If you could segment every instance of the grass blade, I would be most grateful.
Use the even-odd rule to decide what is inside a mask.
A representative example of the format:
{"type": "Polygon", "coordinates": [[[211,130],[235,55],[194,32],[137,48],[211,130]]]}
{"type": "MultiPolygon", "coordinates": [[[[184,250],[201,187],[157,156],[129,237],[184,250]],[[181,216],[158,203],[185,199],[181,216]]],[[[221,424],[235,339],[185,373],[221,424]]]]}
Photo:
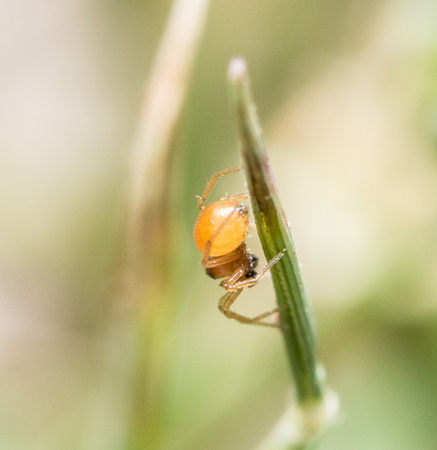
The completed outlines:
{"type": "MultiPolygon", "coordinates": [[[[250,195],[258,232],[266,258],[270,260],[282,250],[286,249],[284,256],[272,269],[272,277],[278,304],[281,308],[280,319],[283,326],[282,331],[295,384],[296,396],[301,416],[305,409],[312,415],[304,426],[308,426],[308,421],[313,422],[314,412],[326,409],[325,398],[325,382],[320,375],[323,371],[317,363],[316,350],[315,325],[311,308],[303,284],[299,263],[286,217],[281,207],[270,168],[255,108],[252,102],[245,61],[239,57],[231,61],[229,68],[229,77],[237,119],[241,150],[250,195]]],[[[315,428],[321,428],[327,423],[323,417],[323,424],[319,423],[315,428]]]]}

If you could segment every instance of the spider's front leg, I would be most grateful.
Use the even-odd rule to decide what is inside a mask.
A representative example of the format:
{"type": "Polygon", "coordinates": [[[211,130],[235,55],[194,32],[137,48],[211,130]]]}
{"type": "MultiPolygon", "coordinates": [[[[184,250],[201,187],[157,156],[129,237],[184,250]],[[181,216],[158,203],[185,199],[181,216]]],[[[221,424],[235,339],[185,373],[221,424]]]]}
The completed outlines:
{"type": "Polygon", "coordinates": [[[237,290],[238,289],[242,289],[246,287],[250,287],[256,285],[265,275],[282,257],[286,251],[284,248],[280,253],[273,258],[262,268],[260,272],[253,277],[240,281],[241,275],[237,270],[227,281],[222,284],[225,289],[229,291],[237,290]]]}

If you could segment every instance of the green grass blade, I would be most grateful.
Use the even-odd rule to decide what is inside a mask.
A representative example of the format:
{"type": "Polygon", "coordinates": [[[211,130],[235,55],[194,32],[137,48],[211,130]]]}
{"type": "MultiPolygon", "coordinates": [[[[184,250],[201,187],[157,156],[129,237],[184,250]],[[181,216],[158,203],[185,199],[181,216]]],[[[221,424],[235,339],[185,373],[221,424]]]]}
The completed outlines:
{"type": "Polygon", "coordinates": [[[255,107],[252,102],[245,60],[238,58],[231,61],[229,68],[229,77],[237,119],[241,150],[250,196],[258,232],[266,258],[270,260],[286,248],[286,252],[279,262],[271,269],[273,282],[280,311],[281,328],[286,346],[287,354],[295,384],[296,403],[291,404],[259,449],[304,449],[336,420],[339,408],[338,396],[326,385],[324,369],[317,361],[316,348],[315,325],[312,311],[304,288],[300,267],[286,216],[281,207],[273,177],[269,164],[255,107]]]}
{"type": "Polygon", "coordinates": [[[237,118],[242,156],[258,232],[266,258],[270,260],[282,250],[286,249],[284,256],[272,269],[272,277],[278,304],[281,308],[280,318],[288,356],[295,382],[297,401],[301,404],[310,401],[321,399],[323,395],[323,387],[317,371],[315,330],[313,316],[303,284],[300,268],[290,231],[284,214],[281,208],[266,152],[257,116],[251,97],[245,63],[243,59],[234,59],[229,66],[229,75],[237,118]]]}

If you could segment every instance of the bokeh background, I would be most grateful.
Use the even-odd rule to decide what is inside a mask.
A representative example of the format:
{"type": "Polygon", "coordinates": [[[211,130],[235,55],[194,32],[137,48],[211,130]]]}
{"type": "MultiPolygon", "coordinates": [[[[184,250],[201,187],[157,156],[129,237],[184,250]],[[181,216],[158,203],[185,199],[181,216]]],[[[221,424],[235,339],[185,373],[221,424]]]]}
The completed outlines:
{"type": "MultiPolygon", "coordinates": [[[[166,289],[162,295],[144,296],[145,306],[114,318],[112,291],[122,241],[121,232],[129,152],[136,130],[142,95],[171,7],[171,1],[36,1],[1,2],[0,141],[0,447],[6,449],[125,449],[254,449],[265,438],[292,399],[292,384],[280,334],[268,329],[243,326],[225,319],[216,309],[222,289],[204,274],[192,238],[192,227],[197,214],[195,198],[215,171],[238,164],[237,137],[226,77],[229,59],[237,54],[246,57],[272,167],[290,223],[318,324],[319,356],[342,403],[340,418],[318,444],[321,449],[434,449],[437,438],[437,33],[437,3],[432,1],[282,0],[212,1],[189,83],[183,112],[172,140],[172,164],[165,175],[169,199],[166,289]]],[[[241,295],[237,309],[250,315],[267,310],[275,303],[270,279],[241,295]]],[[[222,182],[215,195],[244,191],[244,178],[238,174],[222,182]]],[[[261,255],[254,232],[248,244],[261,255]]],[[[161,261],[148,261],[152,276],[161,261]]]]}

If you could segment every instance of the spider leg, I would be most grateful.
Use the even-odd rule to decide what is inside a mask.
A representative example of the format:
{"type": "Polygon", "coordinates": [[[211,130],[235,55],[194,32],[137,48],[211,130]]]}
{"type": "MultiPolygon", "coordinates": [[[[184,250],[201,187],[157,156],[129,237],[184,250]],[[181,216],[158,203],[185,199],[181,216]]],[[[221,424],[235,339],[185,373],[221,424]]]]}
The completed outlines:
{"type": "Polygon", "coordinates": [[[247,317],[230,310],[231,307],[242,291],[242,289],[238,289],[227,293],[219,300],[219,309],[227,318],[236,320],[241,323],[257,325],[280,328],[282,326],[278,323],[268,322],[262,322],[262,320],[278,312],[279,308],[268,311],[253,318],[247,317]]]}
{"type": "Polygon", "coordinates": [[[262,268],[254,277],[246,279],[239,281],[240,277],[236,277],[238,271],[229,278],[223,285],[224,288],[229,291],[233,291],[235,290],[253,286],[261,280],[271,267],[279,261],[285,253],[286,249],[283,249],[280,253],[267,263],[267,265],[262,268]]]}
{"type": "Polygon", "coordinates": [[[247,200],[250,198],[249,194],[237,194],[228,196],[221,197],[220,201],[221,200],[229,200],[238,201],[247,200]]]}
{"type": "Polygon", "coordinates": [[[206,201],[215,185],[219,179],[223,176],[242,170],[243,168],[242,166],[238,166],[233,168],[223,170],[216,173],[212,176],[206,187],[204,191],[200,197],[198,195],[198,203],[197,205],[199,209],[203,208],[206,201]]]}
{"type": "Polygon", "coordinates": [[[236,253],[234,250],[234,252],[221,256],[213,257],[209,257],[207,261],[202,260],[201,265],[206,269],[215,267],[226,264],[236,259],[236,253]]]}

